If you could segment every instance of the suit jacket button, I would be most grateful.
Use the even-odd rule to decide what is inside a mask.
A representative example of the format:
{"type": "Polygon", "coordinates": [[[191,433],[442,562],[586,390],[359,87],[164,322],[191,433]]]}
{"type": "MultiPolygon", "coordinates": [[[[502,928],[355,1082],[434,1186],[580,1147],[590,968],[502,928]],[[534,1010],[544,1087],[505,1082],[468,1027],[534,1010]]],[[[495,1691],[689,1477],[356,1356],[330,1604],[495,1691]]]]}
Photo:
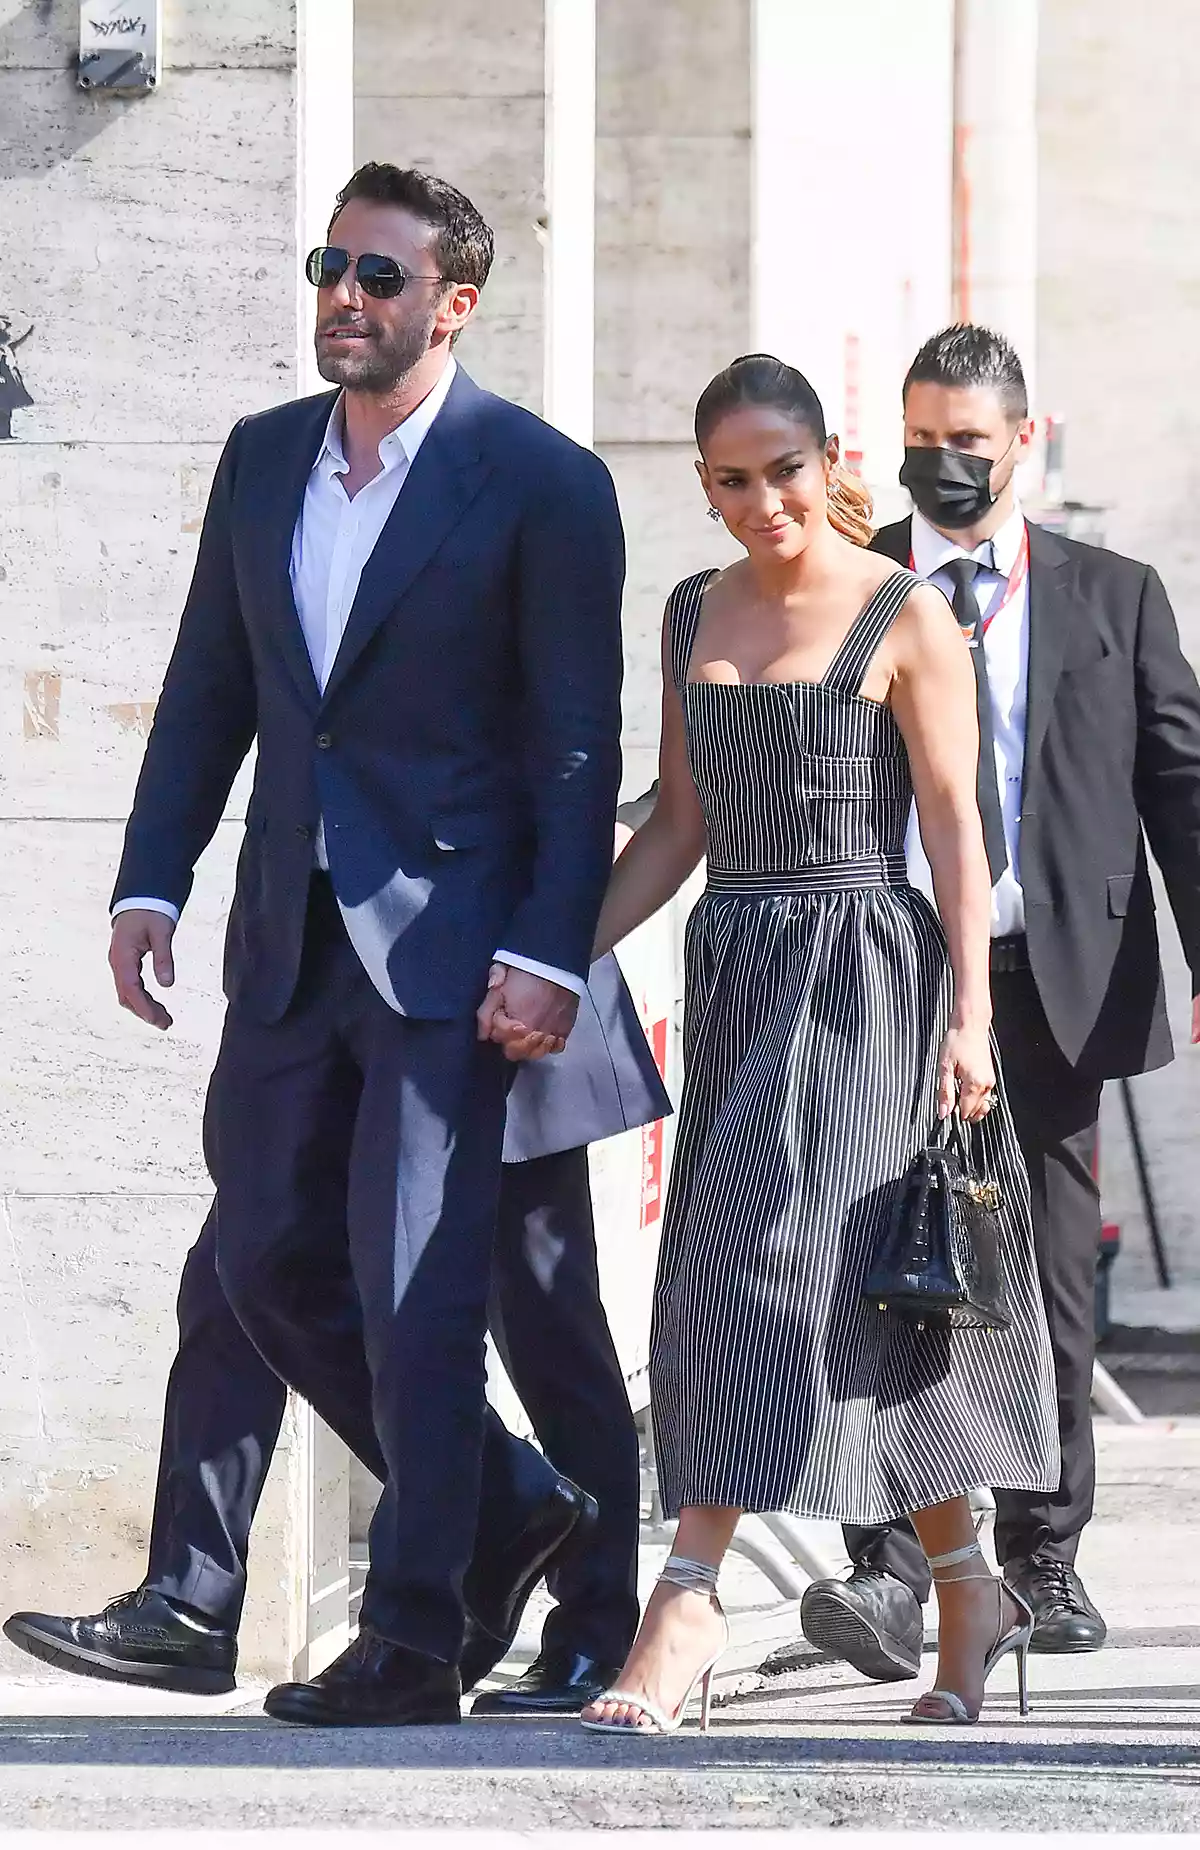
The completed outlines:
{"type": "Polygon", "coordinates": [[[315,741],[316,747],[321,750],[327,750],[331,748],[333,742],[331,733],[323,732],[317,735],[315,741]]]}
{"type": "Polygon", "coordinates": [[[313,829],[308,825],[301,824],[296,827],[296,835],[302,840],[307,842],[311,840],[313,835],[313,829]]]}

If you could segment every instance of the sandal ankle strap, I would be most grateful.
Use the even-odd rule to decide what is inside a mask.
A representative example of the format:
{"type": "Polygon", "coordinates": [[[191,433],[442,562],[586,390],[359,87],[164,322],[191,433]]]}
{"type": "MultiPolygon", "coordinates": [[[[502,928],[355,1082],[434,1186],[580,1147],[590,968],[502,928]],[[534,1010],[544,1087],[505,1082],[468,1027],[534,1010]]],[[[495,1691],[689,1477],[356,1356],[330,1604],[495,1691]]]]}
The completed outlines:
{"type": "Polygon", "coordinates": [[[668,1559],[659,1576],[660,1580],[687,1590],[712,1595],[716,1592],[720,1568],[690,1558],[672,1554],[668,1559]]]}
{"type": "Polygon", "coordinates": [[[977,1540],[970,1544],[937,1556],[927,1557],[929,1568],[936,1574],[937,1570],[957,1566],[982,1555],[983,1551],[977,1540]]]}

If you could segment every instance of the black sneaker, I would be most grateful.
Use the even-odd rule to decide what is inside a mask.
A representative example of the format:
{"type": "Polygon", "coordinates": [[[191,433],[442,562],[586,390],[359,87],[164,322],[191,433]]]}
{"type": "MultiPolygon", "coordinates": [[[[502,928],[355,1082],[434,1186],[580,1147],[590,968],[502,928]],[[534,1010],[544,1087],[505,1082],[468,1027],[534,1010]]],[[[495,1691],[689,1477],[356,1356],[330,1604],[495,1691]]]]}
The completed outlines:
{"type": "Polygon", "coordinates": [[[60,1669],[78,1674],[184,1693],[219,1694],[235,1690],[236,1637],[186,1617],[158,1593],[143,1588],[116,1598],[98,1616],[66,1617],[32,1612],[17,1612],[3,1624],[4,1634],[17,1648],[60,1669]]]}
{"type": "Polygon", "coordinates": [[[807,1587],[801,1602],[801,1626],[808,1641],[825,1654],[849,1663],[864,1676],[875,1681],[908,1680],[919,1674],[924,1634],[922,1607],[911,1589],[895,1577],[876,1569],[859,1567],[845,1581],[820,1580],[807,1587]]]}
{"type": "Polygon", "coordinates": [[[1069,1564],[1041,1555],[1027,1560],[1010,1561],[1004,1568],[1004,1579],[1032,1608],[1035,1623],[1030,1648],[1034,1652],[1073,1654],[1100,1650],[1108,1634],[1105,1621],[1090,1599],[1077,1572],[1069,1564]]]}

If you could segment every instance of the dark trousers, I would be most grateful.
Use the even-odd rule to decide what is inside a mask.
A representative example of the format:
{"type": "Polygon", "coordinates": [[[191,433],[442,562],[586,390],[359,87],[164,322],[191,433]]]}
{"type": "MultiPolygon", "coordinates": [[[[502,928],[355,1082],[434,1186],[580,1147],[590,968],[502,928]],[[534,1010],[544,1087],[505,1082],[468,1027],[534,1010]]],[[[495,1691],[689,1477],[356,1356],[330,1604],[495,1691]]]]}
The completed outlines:
{"type": "MultiPolygon", "coordinates": [[[[638,1444],[624,1383],[599,1295],[586,1148],[576,1148],[503,1169],[493,1279],[494,1333],[545,1451],[599,1502],[600,1516],[592,1537],[550,1581],[557,1604],[544,1627],[543,1645],[620,1662],[637,1630],[638,1444]]],[[[236,1633],[243,1604],[251,1527],[282,1420],[287,1389],[247,1337],[221,1289],[216,1270],[216,1211],[212,1211],[185,1264],[178,1300],[179,1346],[168,1380],[146,1584],[236,1633]]],[[[519,1465],[520,1491],[529,1501],[545,1492],[545,1471],[531,1453],[519,1465]]],[[[485,1558],[491,1542],[483,1508],[474,1559],[485,1558]]]]}
{"type": "Polygon", "coordinates": [[[449,1663],[459,1658],[464,1627],[463,1586],[479,1520],[505,1531],[517,1497],[503,1428],[485,1420],[484,1348],[508,1073],[499,1048],[478,1042],[473,1014],[451,1021],[410,1020],[388,1009],[369,981],[345,934],[329,882],[313,878],[298,992],[282,1022],[267,1027],[230,1010],[209,1094],[205,1144],[217,1193],[217,1270],[223,1290],[256,1348],[384,1482],[370,1534],[371,1562],[362,1600],[362,1624],[387,1639],[449,1663]]]}
{"type": "MultiPolygon", "coordinates": [[[[1095,1280],[1101,1224],[1099,1193],[1093,1173],[1102,1082],[1082,1075],[1065,1060],[1048,1026],[1032,975],[1028,970],[992,975],[995,1022],[1010,1109],[1030,1178],[1035,1249],[1054,1358],[1062,1465],[1060,1485],[1054,1494],[996,1490],[996,1554],[1002,1564],[1040,1553],[1070,1563],[1094,1507],[1095,1461],[1090,1402],[1095,1342],[1095,1280]]],[[[924,1555],[908,1522],[871,1529],[846,1528],[846,1543],[853,1561],[883,1569],[908,1583],[923,1601],[931,1586],[924,1555]]]]}
{"type": "Polygon", "coordinates": [[[559,1468],[596,1498],[600,1513],[592,1537],[547,1582],[556,1603],[543,1628],[542,1648],[584,1653],[614,1667],[623,1661],[638,1624],[637,1561],[640,1514],[639,1446],[628,1395],[600,1295],[586,1149],[575,1149],[505,1166],[502,1178],[490,1321],[497,1347],[544,1450],[559,1468]]]}

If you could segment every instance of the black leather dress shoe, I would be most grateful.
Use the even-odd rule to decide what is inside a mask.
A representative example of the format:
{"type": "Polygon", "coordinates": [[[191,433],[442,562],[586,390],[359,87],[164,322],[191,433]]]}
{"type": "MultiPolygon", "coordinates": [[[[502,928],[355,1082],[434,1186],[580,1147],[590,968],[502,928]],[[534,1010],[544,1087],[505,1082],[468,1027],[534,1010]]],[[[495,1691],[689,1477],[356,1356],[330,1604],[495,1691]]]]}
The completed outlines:
{"type": "Polygon", "coordinates": [[[586,1654],[559,1651],[541,1653],[521,1677],[507,1687],[481,1694],[472,1705],[471,1715],[548,1714],[576,1714],[614,1685],[621,1666],[604,1663],[586,1654]]]}
{"type": "Polygon", "coordinates": [[[909,1587],[888,1573],[869,1568],[857,1568],[846,1581],[820,1580],[807,1587],[801,1602],[801,1625],[807,1641],[826,1654],[849,1663],[865,1677],[879,1682],[912,1679],[919,1674],[924,1631],[921,1605],[909,1587]]]}
{"type": "Polygon", "coordinates": [[[356,1639],[326,1669],[307,1683],[288,1683],[274,1687],[265,1698],[264,1711],[274,1719],[313,1726],[381,1726],[457,1724],[461,1719],[459,1675],[456,1668],[381,1638],[361,1629],[356,1639]]]}
{"type": "Polygon", "coordinates": [[[184,1693],[217,1694],[235,1690],[236,1638],[228,1632],[206,1628],[182,1615],[161,1595],[143,1588],[119,1597],[96,1616],[67,1617],[31,1612],[17,1612],[4,1623],[4,1635],[18,1648],[57,1667],[78,1674],[184,1693]]]}
{"type": "Polygon", "coordinates": [[[550,1493],[533,1506],[521,1531],[500,1549],[488,1552],[485,1563],[473,1561],[464,1578],[463,1595],[468,1614],[467,1630],[460,1662],[462,1689],[468,1692],[504,1658],[514,1640],[526,1605],[540,1578],[560,1564],[566,1555],[585,1541],[597,1521],[598,1509],[595,1499],[564,1477],[560,1477],[550,1493]]]}
{"type": "Polygon", "coordinates": [[[1031,1606],[1034,1616],[1034,1629],[1030,1645],[1031,1651],[1049,1653],[1083,1653],[1101,1649],[1107,1636],[1106,1622],[1088,1596],[1079,1576],[1070,1565],[1047,1557],[1036,1556],[1029,1560],[1009,1562],[1004,1569],[1005,1580],[1031,1606]]]}

